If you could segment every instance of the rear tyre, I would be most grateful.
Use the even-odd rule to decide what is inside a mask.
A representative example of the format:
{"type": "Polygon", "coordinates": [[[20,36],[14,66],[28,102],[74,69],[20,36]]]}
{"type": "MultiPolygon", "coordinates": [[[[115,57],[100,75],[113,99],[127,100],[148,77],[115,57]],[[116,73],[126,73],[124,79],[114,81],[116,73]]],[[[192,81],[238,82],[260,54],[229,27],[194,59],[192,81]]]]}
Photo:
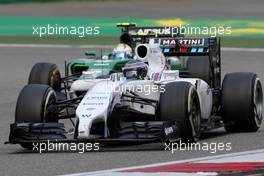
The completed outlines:
{"type": "Polygon", "coordinates": [[[55,65],[57,64],[47,63],[36,63],[31,70],[29,77],[28,84],[43,84],[48,85],[54,89],[56,91],[60,91],[61,89],[61,76],[58,67],[55,65]]]}
{"type": "Polygon", "coordinates": [[[199,98],[194,86],[187,82],[173,82],[165,85],[165,92],[161,93],[159,101],[159,107],[160,117],[162,121],[176,121],[179,123],[182,140],[185,142],[197,142],[200,137],[201,127],[200,129],[201,123],[201,112],[199,98]]]}
{"type": "Polygon", "coordinates": [[[227,132],[254,132],[258,130],[261,125],[262,120],[263,102],[263,95],[261,83],[256,74],[252,73],[238,72],[236,73],[231,73],[226,75],[223,81],[222,86],[222,108],[223,120],[225,124],[225,128],[227,132]]]}
{"type": "Polygon", "coordinates": [[[30,123],[51,122],[57,122],[58,120],[56,117],[52,117],[50,113],[47,110],[49,105],[50,105],[56,102],[56,97],[55,93],[53,89],[47,85],[35,84],[31,84],[25,86],[20,93],[17,100],[15,118],[15,123],[32,122],[30,123]]]}
{"type": "Polygon", "coordinates": [[[190,76],[190,77],[195,78],[199,78],[203,80],[209,84],[210,86],[211,84],[211,72],[209,58],[204,56],[198,56],[194,57],[189,57],[187,63],[187,68],[189,72],[190,76]]]}

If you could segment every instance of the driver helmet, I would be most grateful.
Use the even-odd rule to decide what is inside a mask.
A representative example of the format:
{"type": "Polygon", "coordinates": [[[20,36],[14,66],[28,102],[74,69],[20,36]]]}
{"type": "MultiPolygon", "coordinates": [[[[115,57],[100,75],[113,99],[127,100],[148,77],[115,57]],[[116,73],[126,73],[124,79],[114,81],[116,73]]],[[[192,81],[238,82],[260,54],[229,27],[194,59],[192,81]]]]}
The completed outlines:
{"type": "Polygon", "coordinates": [[[128,62],[127,62],[125,66],[122,68],[124,76],[128,79],[144,79],[147,75],[148,69],[148,65],[143,62],[139,60],[132,60],[128,62]]]}
{"type": "Polygon", "coordinates": [[[132,51],[132,49],[129,45],[121,43],[122,44],[118,44],[113,50],[113,53],[112,54],[114,58],[122,59],[133,58],[132,51]]]}

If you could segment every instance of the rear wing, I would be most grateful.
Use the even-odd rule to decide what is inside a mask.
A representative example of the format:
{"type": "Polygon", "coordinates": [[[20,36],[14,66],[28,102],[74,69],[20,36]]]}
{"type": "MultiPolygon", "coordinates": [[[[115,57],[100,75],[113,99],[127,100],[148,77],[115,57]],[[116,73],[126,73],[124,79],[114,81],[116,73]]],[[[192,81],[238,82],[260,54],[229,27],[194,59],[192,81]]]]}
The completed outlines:
{"type": "Polygon", "coordinates": [[[213,88],[220,88],[221,86],[221,53],[220,38],[216,37],[210,37],[208,38],[151,38],[149,41],[150,44],[158,44],[162,50],[163,54],[166,56],[204,56],[209,58],[210,65],[211,71],[210,76],[211,82],[208,84],[213,88]]]}
{"type": "Polygon", "coordinates": [[[163,38],[183,37],[183,31],[178,27],[137,27],[135,23],[118,23],[117,26],[122,28],[121,31],[120,41],[123,43],[129,44],[133,49],[136,45],[143,43],[148,43],[148,40],[153,37],[162,38],[163,38]]]}
{"type": "Polygon", "coordinates": [[[144,36],[149,34],[154,33],[156,34],[156,37],[183,37],[183,35],[182,35],[184,31],[179,31],[181,30],[180,28],[176,26],[166,27],[167,26],[161,27],[137,27],[136,23],[117,23],[116,26],[122,28],[121,30],[122,34],[125,33],[127,33],[133,36],[134,37],[141,37],[143,34],[144,36]]]}

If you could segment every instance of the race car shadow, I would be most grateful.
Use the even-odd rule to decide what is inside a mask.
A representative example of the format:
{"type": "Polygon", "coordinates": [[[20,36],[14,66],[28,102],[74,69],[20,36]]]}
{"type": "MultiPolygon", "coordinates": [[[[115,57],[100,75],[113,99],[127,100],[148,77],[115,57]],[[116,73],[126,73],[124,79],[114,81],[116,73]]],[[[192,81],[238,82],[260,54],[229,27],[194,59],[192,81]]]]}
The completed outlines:
{"type": "Polygon", "coordinates": [[[163,143],[148,143],[144,144],[124,145],[107,145],[103,144],[99,145],[99,150],[95,149],[95,148],[90,150],[82,149],[85,147],[80,147],[80,144],[78,147],[78,143],[76,143],[76,147],[73,147],[76,149],[72,150],[73,143],[72,145],[65,150],[65,148],[60,150],[56,149],[52,150],[46,148],[45,150],[43,147],[41,152],[40,149],[40,148],[32,150],[28,149],[19,148],[19,146],[18,145],[19,150],[13,151],[8,154],[40,154],[40,153],[44,154],[63,153],[81,153],[100,152],[124,152],[149,151],[160,151],[164,150],[165,144],[163,143]]]}
{"type": "MultiPolygon", "coordinates": [[[[41,153],[49,154],[56,153],[75,153],[102,152],[135,152],[140,151],[138,152],[147,151],[163,151],[167,144],[163,143],[146,143],[144,144],[117,144],[113,145],[105,144],[100,144],[100,149],[98,150],[87,150],[83,151],[77,150],[69,150],[71,149],[65,150],[45,150],[41,151],[41,153]]],[[[207,139],[219,137],[223,136],[228,135],[224,129],[225,128],[218,128],[220,129],[216,129],[209,132],[203,133],[201,135],[201,141],[206,141],[207,139]]],[[[12,154],[28,154],[26,153],[35,154],[39,154],[40,152],[39,150],[33,150],[35,151],[30,150],[22,149],[21,150],[9,153],[12,154]]]]}
{"type": "MultiPolygon", "coordinates": [[[[101,152],[131,152],[154,151],[160,151],[164,150],[164,148],[163,144],[159,143],[152,143],[150,144],[141,144],[130,146],[108,146],[106,145],[102,146],[101,145],[99,150],[88,150],[90,151],[84,150],[86,151],[78,150],[68,150],[60,151],[56,150],[50,151],[43,151],[41,152],[42,154],[46,154],[63,153],[82,153],[101,152]]],[[[18,151],[11,152],[8,154],[40,154],[39,150],[38,152],[37,150],[33,151],[33,150],[22,149],[18,151]]]]}
{"type": "Polygon", "coordinates": [[[215,129],[208,132],[202,133],[200,139],[203,140],[204,140],[217,137],[228,135],[228,134],[225,130],[224,128],[217,128],[219,129],[215,129]]]}

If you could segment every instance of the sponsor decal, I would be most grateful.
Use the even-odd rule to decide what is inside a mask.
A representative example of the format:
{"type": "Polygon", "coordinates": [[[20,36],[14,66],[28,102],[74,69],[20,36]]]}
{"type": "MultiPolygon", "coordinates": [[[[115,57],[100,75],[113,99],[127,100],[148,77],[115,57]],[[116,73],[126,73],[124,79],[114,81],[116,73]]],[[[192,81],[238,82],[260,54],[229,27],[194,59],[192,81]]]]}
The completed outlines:
{"type": "Polygon", "coordinates": [[[203,49],[205,48],[198,48],[198,53],[205,52],[203,51],[207,52],[207,51],[203,49]]]}
{"type": "Polygon", "coordinates": [[[170,48],[165,48],[163,52],[165,53],[169,53],[170,52],[170,48]]]}
{"type": "Polygon", "coordinates": [[[192,48],[191,51],[193,53],[197,51],[197,48],[192,48]]]}
{"type": "Polygon", "coordinates": [[[96,105],[101,106],[105,104],[103,103],[96,103],[90,102],[92,103],[84,103],[81,105],[88,106],[86,105],[91,105],[98,106],[96,105]]]}
{"type": "Polygon", "coordinates": [[[150,53],[153,54],[159,54],[160,53],[160,49],[156,48],[150,48],[150,53]]]}
{"type": "Polygon", "coordinates": [[[139,29],[137,32],[137,34],[147,33],[146,34],[150,33],[154,33],[162,35],[170,35],[171,33],[171,32],[170,28],[160,28],[154,29],[156,28],[150,29],[152,28],[147,29],[148,28],[144,29],[139,29]]]}
{"type": "Polygon", "coordinates": [[[129,34],[134,35],[148,34],[153,33],[158,35],[159,36],[176,36],[180,33],[177,31],[179,31],[178,27],[153,27],[151,28],[141,28],[131,29],[129,30],[129,34]]]}
{"type": "Polygon", "coordinates": [[[203,39],[182,39],[178,40],[179,44],[183,46],[203,46],[205,42],[205,40],[203,39]]]}
{"type": "Polygon", "coordinates": [[[168,135],[174,132],[173,128],[171,127],[167,127],[169,128],[165,128],[164,131],[166,135],[168,135]]]}
{"type": "Polygon", "coordinates": [[[96,109],[95,108],[86,108],[87,111],[91,111],[96,109]]]}
{"type": "Polygon", "coordinates": [[[85,118],[89,118],[92,114],[82,114],[82,117],[85,118]]]}
{"type": "Polygon", "coordinates": [[[160,44],[164,46],[165,44],[165,46],[168,45],[178,45],[176,44],[183,46],[204,46],[205,44],[205,39],[201,38],[203,39],[161,39],[160,44]]]}
{"type": "Polygon", "coordinates": [[[109,66],[109,63],[95,63],[94,66],[109,66]]]}
{"type": "Polygon", "coordinates": [[[87,100],[104,100],[108,98],[107,96],[94,96],[90,97],[87,97],[87,100]]]}
{"type": "Polygon", "coordinates": [[[160,40],[158,39],[154,39],[154,44],[160,44],[160,40]]]}
{"type": "Polygon", "coordinates": [[[177,44],[177,40],[173,39],[161,39],[161,45],[176,45],[177,44]]]}

